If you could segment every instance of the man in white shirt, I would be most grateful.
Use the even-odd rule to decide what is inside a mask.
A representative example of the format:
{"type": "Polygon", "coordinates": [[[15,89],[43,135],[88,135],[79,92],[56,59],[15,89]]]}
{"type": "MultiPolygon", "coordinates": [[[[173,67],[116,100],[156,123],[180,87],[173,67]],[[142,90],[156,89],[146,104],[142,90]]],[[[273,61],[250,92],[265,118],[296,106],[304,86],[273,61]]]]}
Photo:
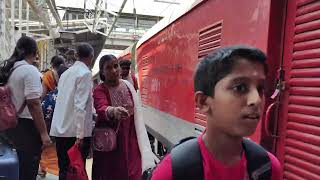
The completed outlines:
{"type": "Polygon", "coordinates": [[[58,87],[58,94],[50,132],[50,135],[56,137],[56,146],[58,158],[59,172],[59,180],[65,180],[69,163],[69,159],[67,153],[68,149],[72,147],[74,144],[78,144],[80,147],[84,163],[88,154],[90,146],[90,142],[92,134],[92,117],[93,113],[92,90],[92,76],[89,68],[92,62],[94,55],[94,51],[91,45],[84,43],[77,47],[77,52],[78,60],[66,71],[62,75],[59,80],[58,87]]]}

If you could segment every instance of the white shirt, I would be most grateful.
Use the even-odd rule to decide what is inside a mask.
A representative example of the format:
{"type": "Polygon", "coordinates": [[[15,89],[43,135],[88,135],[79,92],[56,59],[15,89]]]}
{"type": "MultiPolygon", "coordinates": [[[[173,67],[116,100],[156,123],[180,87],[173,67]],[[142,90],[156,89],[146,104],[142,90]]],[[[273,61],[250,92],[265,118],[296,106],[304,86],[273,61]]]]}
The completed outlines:
{"type": "Polygon", "coordinates": [[[59,80],[58,87],[58,94],[54,111],[50,133],[51,136],[60,137],[76,137],[81,139],[84,137],[90,137],[92,134],[92,128],[93,122],[92,117],[93,113],[92,82],[92,77],[91,72],[87,66],[83,62],[77,61],[68,70],[63,73],[59,80]]]}
{"type": "MultiPolygon", "coordinates": [[[[42,91],[41,78],[40,80],[39,70],[35,67],[24,60],[20,61],[19,61],[14,64],[13,68],[16,68],[12,73],[8,81],[8,85],[10,89],[12,94],[11,97],[12,101],[15,106],[16,110],[19,111],[26,99],[33,99],[40,98],[42,91]]],[[[32,119],[32,117],[28,109],[28,108],[25,107],[22,113],[18,115],[19,118],[23,118],[32,119]]]]}

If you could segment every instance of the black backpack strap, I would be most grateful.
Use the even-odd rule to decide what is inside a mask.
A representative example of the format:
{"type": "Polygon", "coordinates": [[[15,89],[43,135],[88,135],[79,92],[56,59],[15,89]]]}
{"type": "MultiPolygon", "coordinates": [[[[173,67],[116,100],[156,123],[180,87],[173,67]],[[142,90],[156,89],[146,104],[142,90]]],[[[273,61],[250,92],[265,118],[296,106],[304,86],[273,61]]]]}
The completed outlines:
{"type": "Polygon", "coordinates": [[[245,153],[245,154],[247,161],[247,169],[250,180],[270,180],[272,172],[271,163],[268,153],[264,148],[252,141],[244,137],[243,142],[243,146],[245,153]]]}
{"type": "Polygon", "coordinates": [[[200,150],[200,149],[197,138],[188,138],[188,140],[183,140],[181,141],[182,143],[173,148],[171,152],[172,172],[172,179],[175,180],[202,180],[204,176],[203,175],[203,171],[202,156],[200,150]]]}

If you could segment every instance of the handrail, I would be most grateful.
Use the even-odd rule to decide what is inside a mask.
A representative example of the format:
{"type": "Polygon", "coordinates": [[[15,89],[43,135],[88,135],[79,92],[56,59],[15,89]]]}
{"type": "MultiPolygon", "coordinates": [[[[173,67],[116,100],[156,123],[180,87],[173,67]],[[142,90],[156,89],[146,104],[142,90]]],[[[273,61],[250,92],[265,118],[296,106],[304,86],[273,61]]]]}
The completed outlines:
{"type": "Polygon", "coordinates": [[[277,136],[272,134],[269,129],[269,123],[272,110],[278,103],[279,102],[273,102],[273,103],[269,105],[266,111],[266,113],[265,118],[263,122],[264,122],[264,129],[267,136],[277,137],[277,136]]]}

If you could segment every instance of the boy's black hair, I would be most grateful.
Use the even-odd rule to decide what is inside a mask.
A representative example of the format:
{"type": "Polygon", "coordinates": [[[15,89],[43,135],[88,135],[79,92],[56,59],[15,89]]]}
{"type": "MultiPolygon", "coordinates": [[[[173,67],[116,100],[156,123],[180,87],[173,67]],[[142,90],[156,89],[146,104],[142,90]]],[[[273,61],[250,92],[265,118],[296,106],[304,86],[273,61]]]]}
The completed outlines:
{"type": "Polygon", "coordinates": [[[80,59],[80,60],[84,58],[88,58],[93,55],[94,51],[93,47],[90,44],[86,43],[81,43],[77,48],[77,53],[80,59]]]}
{"type": "Polygon", "coordinates": [[[130,66],[131,65],[131,61],[130,60],[122,59],[122,61],[121,59],[119,63],[120,67],[126,66],[130,66]]]}
{"type": "Polygon", "coordinates": [[[244,58],[252,62],[257,62],[263,65],[266,75],[267,71],[266,57],[265,53],[260,50],[256,48],[251,47],[242,45],[238,45],[234,46],[227,46],[216,50],[205,57],[197,66],[195,73],[194,80],[194,84],[195,92],[202,91],[205,95],[210,96],[215,95],[211,93],[218,81],[222,79],[230,73],[231,73],[233,67],[239,59],[244,58]]]}

